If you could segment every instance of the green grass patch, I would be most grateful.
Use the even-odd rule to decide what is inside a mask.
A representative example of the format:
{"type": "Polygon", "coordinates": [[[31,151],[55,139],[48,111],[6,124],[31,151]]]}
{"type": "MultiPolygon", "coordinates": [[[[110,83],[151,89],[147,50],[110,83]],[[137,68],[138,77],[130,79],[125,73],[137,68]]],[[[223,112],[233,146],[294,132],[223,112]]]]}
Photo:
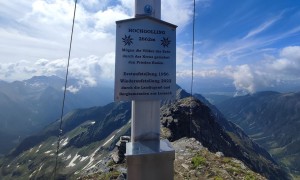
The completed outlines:
{"type": "Polygon", "coordinates": [[[222,162],[225,163],[229,163],[231,160],[231,158],[227,157],[223,157],[222,162]]]}
{"type": "Polygon", "coordinates": [[[226,170],[229,174],[233,175],[238,174],[242,174],[242,171],[241,170],[234,167],[228,167],[230,168],[226,168],[226,170]]]}
{"type": "Polygon", "coordinates": [[[115,163],[113,160],[110,160],[107,164],[108,167],[110,167],[116,164],[115,163]]]}
{"type": "Polygon", "coordinates": [[[252,174],[248,174],[245,176],[245,180],[256,180],[256,177],[252,174]]]}
{"type": "Polygon", "coordinates": [[[116,179],[121,173],[117,171],[112,171],[108,173],[106,173],[104,178],[105,180],[116,179]]]}
{"type": "Polygon", "coordinates": [[[214,177],[214,180],[223,180],[223,178],[218,176],[214,177]]]}
{"type": "Polygon", "coordinates": [[[196,155],[196,156],[192,158],[191,162],[193,166],[193,168],[197,168],[199,166],[205,165],[206,163],[206,158],[200,155],[196,155]]]}

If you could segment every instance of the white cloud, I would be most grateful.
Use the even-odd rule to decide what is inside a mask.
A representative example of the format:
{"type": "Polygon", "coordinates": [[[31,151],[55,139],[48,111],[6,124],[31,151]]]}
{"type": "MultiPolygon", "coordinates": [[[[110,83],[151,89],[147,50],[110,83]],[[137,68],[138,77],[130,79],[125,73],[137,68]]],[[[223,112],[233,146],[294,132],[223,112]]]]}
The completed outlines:
{"type": "Polygon", "coordinates": [[[176,49],[176,66],[180,68],[180,69],[184,69],[188,67],[191,67],[191,63],[187,63],[187,62],[191,62],[191,50],[187,50],[184,48],[178,45],[176,49]]]}
{"type": "MultiPolygon", "coordinates": [[[[74,94],[75,94],[81,89],[77,87],[76,87],[72,85],[70,86],[69,86],[65,89],[68,91],[74,94]]],[[[61,89],[64,90],[64,87],[61,89]]]]}
{"type": "Polygon", "coordinates": [[[294,62],[295,62],[295,64],[299,65],[300,63],[300,46],[290,46],[285,48],[281,51],[280,56],[281,56],[290,60],[294,62]]]}
{"type": "MultiPolygon", "coordinates": [[[[161,19],[165,21],[169,22],[178,26],[177,31],[179,33],[190,23],[192,22],[193,10],[193,1],[179,0],[161,0],[161,19]]],[[[206,8],[209,7],[212,1],[213,0],[196,0],[196,6],[201,7],[200,10],[201,12],[202,8],[206,8]]]]}
{"type": "Polygon", "coordinates": [[[224,68],[224,73],[229,77],[233,79],[233,83],[237,91],[248,92],[252,93],[256,91],[256,85],[257,87],[256,80],[259,80],[255,78],[256,74],[253,71],[249,65],[245,64],[246,65],[235,66],[237,67],[228,66],[224,68]]]}
{"type": "MultiPolygon", "coordinates": [[[[30,0],[26,1],[18,1],[18,4],[15,3],[17,2],[11,1],[2,1],[1,3],[0,10],[1,18],[3,18],[2,20],[12,21],[10,23],[11,23],[15,21],[13,20],[18,19],[22,17],[25,12],[29,11],[31,7],[31,2],[32,4],[33,0],[30,0]],[[23,8],[18,8],[21,7],[23,8]],[[17,12],[19,13],[14,13],[17,12]]],[[[9,23],[9,22],[7,22],[5,23],[9,23]]]]}
{"type": "MultiPolygon", "coordinates": [[[[27,79],[35,75],[57,75],[61,77],[65,75],[72,21],[74,6],[74,0],[31,0],[21,1],[12,0],[1,2],[0,11],[1,16],[0,27],[0,79],[9,80],[27,79]]],[[[283,32],[257,37],[264,32],[282,20],[284,11],[282,13],[246,32],[244,37],[236,37],[224,42],[214,42],[210,39],[202,39],[196,46],[194,73],[196,78],[225,77],[232,79],[233,83],[239,91],[253,92],[262,87],[272,86],[279,81],[300,79],[300,46],[292,46],[281,49],[279,54],[275,54],[279,50],[268,46],[285,38],[290,38],[299,34],[300,26],[295,26],[283,32]],[[267,60],[261,54],[272,57],[267,60]]],[[[81,79],[82,86],[86,85],[93,86],[108,80],[112,81],[114,74],[115,21],[134,17],[134,0],[119,0],[115,1],[103,0],[78,0],[70,65],[70,77],[81,79]]],[[[181,31],[192,21],[193,2],[182,0],[162,0],[162,19],[178,26],[176,35],[180,35],[181,31]]],[[[182,78],[191,76],[191,56],[190,43],[188,46],[178,43],[177,50],[177,76],[182,78]]],[[[210,6],[212,0],[197,0],[197,7],[206,8],[210,6]]],[[[76,91],[75,87],[70,87],[71,91],[76,91]]]]}
{"type": "Polygon", "coordinates": [[[91,12],[102,10],[107,7],[107,6],[109,2],[109,0],[79,0],[78,2],[86,9],[89,11],[93,11],[91,12]]]}
{"type": "MultiPolygon", "coordinates": [[[[0,72],[2,78],[11,80],[16,79],[23,79],[30,74],[20,74],[27,72],[34,74],[57,74],[61,76],[65,71],[63,68],[65,64],[62,60],[67,58],[69,45],[72,22],[74,6],[74,0],[52,0],[48,1],[40,0],[16,1],[12,0],[3,2],[0,7],[0,12],[4,21],[0,21],[0,64],[4,67],[10,69],[0,72]],[[28,62],[19,64],[21,60],[25,60],[28,62]]],[[[81,0],[77,5],[71,57],[72,61],[85,59],[93,56],[102,59],[112,58],[115,50],[115,21],[132,17],[133,15],[134,0],[120,0],[113,3],[107,0],[81,0]]],[[[188,24],[191,18],[191,2],[187,2],[183,0],[173,0],[171,1],[162,1],[162,7],[166,13],[162,16],[167,20],[178,25],[182,28],[188,24]]],[[[112,73],[109,68],[102,67],[101,71],[108,73],[112,73]]],[[[81,69],[73,65],[73,69],[81,69]]],[[[86,73],[79,73],[87,77],[86,73]]],[[[91,66],[96,67],[96,64],[91,66]]]]}
{"type": "Polygon", "coordinates": [[[274,60],[275,61],[270,62],[267,65],[270,69],[274,71],[274,74],[281,74],[281,75],[286,77],[287,78],[295,78],[295,76],[299,77],[300,75],[300,46],[288,46],[290,47],[286,47],[281,50],[279,58],[274,60]]]}
{"type": "MultiPolygon", "coordinates": [[[[193,3],[192,1],[180,0],[161,0],[161,19],[165,21],[169,22],[178,26],[180,32],[191,20],[193,11],[193,3]]],[[[134,16],[135,1],[133,0],[119,0],[122,6],[126,8],[130,16],[134,16]]],[[[203,6],[207,6],[210,4],[211,0],[197,0],[197,3],[201,4],[203,6]]]]}
{"type": "MultiPolygon", "coordinates": [[[[194,72],[195,79],[200,78],[204,78],[208,79],[217,77],[222,78],[227,78],[231,79],[233,84],[235,87],[237,92],[244,94],[245,93],[253,93],[259,90],[276,86],[283,82],[291,81],[300,84],[300,46],[289,46],[280,50],[280,52],[277,57],[271,57],[266,55],[265,59],[261,59],[256,63],[252,64],[232,65],[228,65],[224,67],[217,67],[209,69],[205,69],[205,67],[201,67],[197,66],[194,72]]],[[[187,79],[191,78],[191,71],[189,66],[188,68],[177,71],[177,77],[183,79],[187,79]]]]}
{"type": "Polygon", "coordinates": [[[243,39],[246,39],[254,36],[264,31],[270,27],[280,19],[282,15],[282,12],[280,15],[275,17],[272,19],[267,21],[260,25],[256,28],[251,30],[243,39]]]}
{"type": "Polygon", "coordinates": [[[180,0],[176,0],[169,1],[171,0],[165,1],[167,0],[162,0],[161,11],[162,20],[172,23],[178,26],[177,31],[179,31],[179,32],[191,21],[193,12],[193,5],[192,1],[180,0]]]}
{"type": "Polygon", "coordinates": [[[280,82],[289,81],[295,81],[299,83],[300,67],[300,46],[290,46],[283,48],[280,52],[279,56],[272,60],[263,60],[259,63],[250,65],[251,64],[246,64],[233,67],[228,66],[224,68],[224,74],[227,74],[227,76],[232,78],[235,86],[238,91],[244,91],[252,93],[258,90],[258,89],[275,86],[280,82]]]}
{"type": "Polygon", "coordinates": [[[119,0],[122,6],[126,8],[128,12],[128,13],[130,16],[134,16],[135,1],[133,0],[119,0]]]}
{"type": "MultiPolygon", "coordinates": [[[[108,81],[112,82],[114,77],[114,53],[108,53],[102,57],[94,56],[89,56],[85,58],[74,58],[70,60],[69,74],[69,78],[79,79],[80,83],[78,87],[69,87],[68,90],[74,92],[78,91],[77,89],[83,86],[91,86],[102,85],[108,81]]],[[[66,71],[67,59],[58,59],[54,60],[40,59],[34,63],[27,61],[20,61],[13,63],[3,63],[0,67],[0,79],[15,80],[21,80],[30,78],[33,76],[39,76],[44,75],[48,76],[55,75],[64,78],[66,71]]]]}
{"type": "MultiPolygon", "coordinates": [[[[6,3],[6,7],[0,7],[0,12],[5,11],[7,21],[0,22],[0,63],[9,61],[14,62],[24,59],[31,61],[35,61],[42,58],[51,59],[66,58],[68,51],[71,30],[74,5],[74,1],[70,0],[56,0],[48,1],[36,0],[30,1],[26,4],[17,2],[13,3],[6,3]],[[3,9],[8,8],[14,11],[8,12],[3,9]],[[16,22],[13,25],[9,24],[10,21],[16,22]],[[23,11],[23,6],[27,7],[23,11]],[[21,14],[18,16],[13,14],[21,14]],[[17,6],[22,4],[22,7],[17,6]]],[[[73,57],[83,58],[92,55],[100,56],[114,51],[115,33],[115,21],[131,17],[126,13],[126,8],[119,5],[103,8],[95,12],[85,8],[96,3],[100,3],[100,1],[82,1],[77,5],[77,9],[75,23],[72,53],[73,57]]]]}
{"type": "MultiPolygon", "coordinates": [[[[45,76],[55,75],[64,78],[66,71],[67,60],[74,6],[74,0],[52,0],[48,1],[40,0],[16,1],[12,0],[3,2],[0,7],[0,12],[4,21],[0,22],[0,79],[11,81],[27,79],[34,76],[47,75],[45,76]]],[[[67,89],[75,94],[83,86],[94,86],[109,82],[112,84],[114,76],[115,46],[115,21],[132,17],[134,12],[134,0],[120,0],[114,3],[107,0],[80,0],[77,7],[69,72],[69,78],[74,78],[79,79],[81,83],[77,86],[71,86],[67,89]]],[[[174,0],[170,1],[162,1],[162,10],[169,13],[162,13],[165,20],[180,26],[181,29],[188,24],[191,18],[191,3],[181,0],[174,0]]],[[[187,54],[179,46],[178,51],[178,55],[184,59],[187,54]]],[[[179,66],[186,65],[183,61],[179,62],[179,66]]]]}

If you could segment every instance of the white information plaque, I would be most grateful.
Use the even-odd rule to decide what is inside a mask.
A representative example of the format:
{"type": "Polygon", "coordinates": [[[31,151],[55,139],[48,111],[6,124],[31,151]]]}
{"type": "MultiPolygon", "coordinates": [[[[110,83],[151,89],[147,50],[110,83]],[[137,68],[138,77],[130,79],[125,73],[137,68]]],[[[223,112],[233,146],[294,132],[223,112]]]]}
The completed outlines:
{"type": "Polygon", "coordinates": [[[116,33],[116,49],[115,72],[115,101],[138,100],[154,100],[171,99],[175,98],[176,94],[176,26],[166,22],[150,17],[139,17],[141,18],[136,18],[119,21],[116,22],[117,26],[116,33]]]}

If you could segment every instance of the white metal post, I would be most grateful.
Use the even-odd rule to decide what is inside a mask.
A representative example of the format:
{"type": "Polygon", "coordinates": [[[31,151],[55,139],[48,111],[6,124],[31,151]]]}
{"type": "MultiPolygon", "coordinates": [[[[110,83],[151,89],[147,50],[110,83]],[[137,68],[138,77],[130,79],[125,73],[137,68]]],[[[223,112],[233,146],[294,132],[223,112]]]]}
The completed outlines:
{"type": "Polygon", "coordinates": [[[160,133],[160,101],[132,101],[132,115],[131,136],[131,141],[133,142],[147,140],[155,140],[159,141],[160,133]]]}
{"type": "MultiPolygon", "coordinates": [[[[131,137],[131,141],[134,142],[141,140],[159,140],[160,134],[160,101],[155,100],[153,101],[132,101],[132,116],[131,137]]],[[[151,16],[160,20],[161,16],[161,0],[135,0],[135,17],[142,16],[151,16]]]]}
{"type": "MultiPolygon", "coordinates": [[[[174,180],[174,168],[175,150],[169,142],[168,140],[160,140],[160,100],[134,100],[132,103],[131,142],[126,144],[127,170],[128,180],[174,180]]],[[[143,16],[150,16],[159,19],[161,18],[161,0],[135,0],[135,17],[137,18],[143,16]]]]}

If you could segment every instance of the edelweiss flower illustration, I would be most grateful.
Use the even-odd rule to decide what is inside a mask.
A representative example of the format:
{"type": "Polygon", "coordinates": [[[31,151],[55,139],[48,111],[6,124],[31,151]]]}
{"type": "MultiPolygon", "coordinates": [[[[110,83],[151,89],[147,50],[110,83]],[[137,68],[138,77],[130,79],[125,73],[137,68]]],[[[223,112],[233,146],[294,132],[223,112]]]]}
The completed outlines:
{"type": "Polygon", "coordinates": [[[161,41],[161,45],[164,47],[168,47],[168,45],[172,42],[167,38],[163,38],[161,41]]]}
{"type": "Polygon", "coordinates": [[[128,36],[125,35],[124,39],[123,37],[122,39],[124,43],[124,46],[128,45],[129,46],[134,43],[132,41],[133,39],[133,37],[132,39],[130,35],[128,36]]]}

